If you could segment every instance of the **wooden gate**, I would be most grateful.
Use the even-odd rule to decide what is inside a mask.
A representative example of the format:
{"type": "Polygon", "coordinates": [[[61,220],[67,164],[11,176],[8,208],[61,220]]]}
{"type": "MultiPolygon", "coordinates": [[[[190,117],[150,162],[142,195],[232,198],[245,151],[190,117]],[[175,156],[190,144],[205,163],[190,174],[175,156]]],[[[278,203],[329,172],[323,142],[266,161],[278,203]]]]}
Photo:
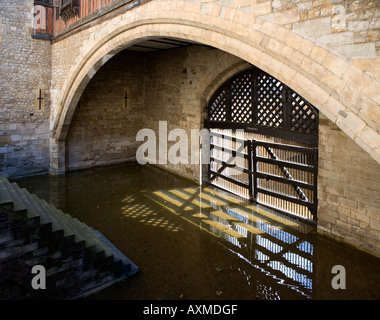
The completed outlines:
{"type": "Polygon", "coordinates": [[[210,129],[210,145],[211,149],[208,181],[214,185],[251,200],[269,206],[278,210],[313,222],[317,220],[318,135],[318,111],[308,102],[282,83],[256,67],[240,73],[229,80],[219,89],[210,101],[208,108],[209,115],[204,126],[210,129]]]}

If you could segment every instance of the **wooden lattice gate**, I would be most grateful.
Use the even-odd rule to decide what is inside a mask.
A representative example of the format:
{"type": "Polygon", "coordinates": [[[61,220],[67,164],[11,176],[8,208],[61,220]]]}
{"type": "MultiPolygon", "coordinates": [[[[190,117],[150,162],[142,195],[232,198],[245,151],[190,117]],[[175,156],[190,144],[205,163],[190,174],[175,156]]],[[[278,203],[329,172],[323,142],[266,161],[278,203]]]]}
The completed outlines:
{"type": "Polygon", "coordinates": [[[208,181],[213,184],[243,197],[316,223],[317,215],[318,126],[318,110],[292,90],[276,79],[255,67],[238,74],[230,79],[214,94],[208,106],[208,118],[205,122],[205,127],[210,128],[211,138],[210,144],[211,149],[208,181]]]}

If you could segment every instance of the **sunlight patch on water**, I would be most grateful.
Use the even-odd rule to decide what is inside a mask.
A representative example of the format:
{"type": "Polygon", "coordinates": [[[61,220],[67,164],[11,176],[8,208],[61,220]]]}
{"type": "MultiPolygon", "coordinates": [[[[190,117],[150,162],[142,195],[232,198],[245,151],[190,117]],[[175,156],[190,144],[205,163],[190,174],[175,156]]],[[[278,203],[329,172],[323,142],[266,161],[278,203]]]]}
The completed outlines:
{"type": "Polygon", "coordinates": [[[121,208],[123,216],[127,218],[138,219],[139,222],[155,227],[159,227],[164,229],[168,231],[176,232],[182,229],[175,225],[157,213],[156,210],[151,207],[145,203],[137,201],[136,198],[137,197],[129,196],[122,200],[127,204],[121,208]]]}

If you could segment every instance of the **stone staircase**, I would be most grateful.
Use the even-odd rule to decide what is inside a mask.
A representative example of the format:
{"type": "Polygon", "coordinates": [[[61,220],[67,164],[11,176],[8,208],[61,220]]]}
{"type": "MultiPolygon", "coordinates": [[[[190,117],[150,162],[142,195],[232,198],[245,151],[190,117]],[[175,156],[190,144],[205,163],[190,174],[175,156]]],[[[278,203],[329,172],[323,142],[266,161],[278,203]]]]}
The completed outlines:
{"type": "Polygon", "coordinates": [[[76,299],[93,293],[133,275],[138,271],[138,267],[98,231],[56,208],[25,189],[21,189],[16,183],[11,183],[5,178],[0,178],[0,299],[76,299]],[[33,289],[31,283],[36,274],[31,273],[34,265],[42,265],[46,271],[46,289],[33,289]]]}

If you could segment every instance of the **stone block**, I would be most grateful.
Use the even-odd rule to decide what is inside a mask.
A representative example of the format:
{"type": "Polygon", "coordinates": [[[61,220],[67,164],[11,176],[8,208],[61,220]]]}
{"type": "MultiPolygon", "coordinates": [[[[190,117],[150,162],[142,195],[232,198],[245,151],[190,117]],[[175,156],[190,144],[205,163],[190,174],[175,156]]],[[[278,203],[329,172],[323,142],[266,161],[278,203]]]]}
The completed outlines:
{"type": "Polygon", "coordinates": [[[371,42],[369,43],[347,44],[346,45],[334,46],[334,50],[339,54],[343,56],[348,60],[350,60],[356,57],[372,57],[377,56],[375,43],[371,42]]]}
{"type": "MultiPolygon", "coordinates": [[[[246,2],[246,6],[248,6],[249,4],[250,11],[253,15],[258,16],[270,14],[272,11],[272,7],[270,2],[269,1],[267,2],[252,4],[252,1],[248,0],[246,2]]],[[[244,7],[244,0],[242,1],[238,0],[240,8],[244,7]]]]}
{"type": "Polygon", "coordinates": [[[375,232],[374,233],[375,236],[378,236],[378,234],[380,231],[380,221],[375,220],[371,220],[369,223],[371,228],[374,229],[375,232]]]}
{"type": "Polygon", "coordinates": [[[371,73],[376,77],[380,79],[380,58],[370,57],[368,58],[353,58],[352,60],[352,64],[356,67],[360,69],[369,73],[371,73]]]}
{"type": "Polygon", "coordinates": [[[354,139],[358,133],[362,130],[363,130],[366,125],[367,124],[356,115],[351,112],[347,112],[347,116],[344,116],[338,115],[336,122],[337,125],[352,139],[354,139]]]}
{"type": "Polygon", "coordinates": [[[331,90],[331,93],[335,95],[336,96],[342,92],[346,85],[345,83],[341,81],[341,78],[334,73],[329,70],[325,70],[324,74],[323,75],[320,79],[321,79],[322,84],[327,85],[327,90],[331,90]]]}
{"type": "Polygon", "coordinates": [[[311,20],[304,21],[292,24],[292,30],[298,34],[312,38],[328,34],[331,34],[331,18],[329,17],[325,17],[327,18],[322,18],[311,20]]]}
{"type": "Polygon", "coordinates": [[[359,213],[356,213],[355,218],[356,216],[356,219],[362,222],[369,223],[370,219],[369,219],[368,215],[359,213]]]}
{"type": "Polygon", "coordinates": [[[327,50],[323,48],[318,46],[314,46],[310,54],[310,59],[312,59],[316,62],[322,64],[328,54],[328,52],[327,50]]]}
{"type": "Polygon", "coordinates": [[[360,108],[358,115],[369,124],[372,128],[378,132],[380,132],[380,107],[372,100],[368,98],[364,97],[362,97],[360,108]]]}
{"type": "Polygon", "coordinates": [[[339,201],[340,206],[341,206],[348,209],[352,211],[356,211],[358,209],[358,205],[357,201],[345,198],[340,198],[339,201]]]}
{"type": "Polygon", "coordinates": [[[344,76],[343,75],[349,67],[349,64],[345,61],[336,55],[329,53],[323,62],[324,66],[332,72],[340,77],[344,76]]]}
{"type": "Polygon", "coordinates": [[[380,148],[376,148],[378,149],[373,150],[370,155],[377,163],[380,163],[380,148]]]}
{"type": "Polygon", "coordinates": [[[363,93],[367,95],[370,99],[377,103],[378,106],[380,106],[380,94],[379,90],[380,84],[380,80],[379,80],[375,78],[364,77],[364,79],[362,79],[363,85],[362,83],[363,90],[362,88],[363,93]]]}
{"type": "Polygon", "coordinates": [[[283,10],[285,11],[280,11],[273,13],[274,21],[276,24],[283,25],[299,22],[300,20],[300,12],[296,10],[283,10]]]}
{"type": "Polygon", "coordinates": [[[352,234],[352,226],[351,224],[338,219],[336,221],[336,227],[340,230],[338,231],[344,234],[347,233],[349,234],[352,234]]]}
{"type": "Polygon", "coordinates": [[[367,126],[357,134],[355,138],[355,142],[360,146],[367,152],[370,153],[377,148],[380,147],[380,134],[368,126],[367,126]]]}

